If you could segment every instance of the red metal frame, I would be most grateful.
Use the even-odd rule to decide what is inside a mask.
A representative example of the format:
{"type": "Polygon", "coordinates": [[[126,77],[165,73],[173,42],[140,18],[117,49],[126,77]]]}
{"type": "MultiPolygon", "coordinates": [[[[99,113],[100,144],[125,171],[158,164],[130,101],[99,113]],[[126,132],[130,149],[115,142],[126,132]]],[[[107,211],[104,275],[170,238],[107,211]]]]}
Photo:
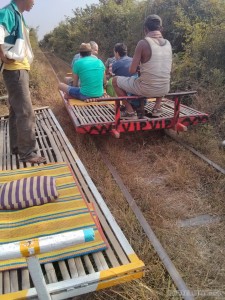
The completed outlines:
{"type": "Polygon", "coordinates": [[[197,115],[184,116],[180,116],[180,112],[181,98],[187,95],[192,95],[196,93],[195,91],[191,92],[183,92],[173,93],[166,95],[167,98],[171,98],[174,102],[174,114],[172,118],[159,117],[157,118],[144,118],[136,120],[123,120],[121,123],[120,114],[120,101],[122,100],[143,99],[143,97],[138,97],[134,96],[130,97],[116,97],[101,98],[96,101],[115,101],[115,123],[110,122],[82,125],[78,125],[78,124],[73,116],[72,109],[68,101],[63,98],[64,101],[69,114],[70,115],[76,130],[79,133],[86,134],[84,133],[93,134],[111,134],[118,138],[120,135],[120,133],[138,131],[148,130],[167,129],[173,129],[177,131],[183,131],[187,130],[187,127],[191,125],[196,125],[200,123],[206,123],[208,120],[208,114],[204,113],[200,113],[196,116],[197,115]]]}

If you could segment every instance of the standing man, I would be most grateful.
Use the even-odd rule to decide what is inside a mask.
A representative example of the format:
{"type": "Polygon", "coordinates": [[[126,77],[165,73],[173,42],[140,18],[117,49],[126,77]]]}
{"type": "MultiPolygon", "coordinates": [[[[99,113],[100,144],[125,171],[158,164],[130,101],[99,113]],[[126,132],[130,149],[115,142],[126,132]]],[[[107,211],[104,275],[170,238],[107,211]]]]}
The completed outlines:
{"type": "MultiPolygon", "coordinates": [[[[129,93],[146,97],[157,97],[157,100],[152,112],[152,116],[158,116],[162,113],[161,108],[161,100],[163,96],[169,92],[170,86],[170,77],[172,62],[172,50],[171,45],[168,40],[164,39],[161,33],[162,25],[162,19],[157,15],[151,15],[146,18],[144,25],[145,35],[145,39],[139,41],[136,47],[132,62],[129,70],[131,74],[136,72],[140,65],[140,75],[138,78],[132,77],[126,77],[116,76],[113,80],[113,85],[117,96],[125,96],[129,93]]],[[[127,107],[125,111],[121,113],[121,118],[130,119],[138,119],[130,103],[126,100],[122,102],[127,107]]]]}
{"type": "Polygon", "coordinates": [[[33,54],[29,39],[29,31],[23,17],[23,11],[30,11],[34,4],[34,0],[15,0],[0,10],[0,50],[1,68],[3,71],[3,77],[8,94],[9,108],[9,122],[10,144],[11,154],[19,154],[21,161],[33,163],[43,163],[46,159],[36,154],[35,121],[35,117],[31,101],[29,87],[29,75],[30,65],[33,60],[33,54]]]}

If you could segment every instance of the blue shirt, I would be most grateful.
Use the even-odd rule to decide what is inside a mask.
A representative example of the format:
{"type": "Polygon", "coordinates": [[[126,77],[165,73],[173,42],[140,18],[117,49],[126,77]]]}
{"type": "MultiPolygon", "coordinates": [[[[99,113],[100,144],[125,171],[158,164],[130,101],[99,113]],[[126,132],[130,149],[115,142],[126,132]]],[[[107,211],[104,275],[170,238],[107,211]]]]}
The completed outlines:
{"type": "Polygon", "coordinates": [[[117,76],[122,76],[129,77],[133,75],[129,72],[129,68],[131,64],[132,60],[132,58],[128,56],[124,56],[117,60],[112,64],[112,73],[117,76]]]}

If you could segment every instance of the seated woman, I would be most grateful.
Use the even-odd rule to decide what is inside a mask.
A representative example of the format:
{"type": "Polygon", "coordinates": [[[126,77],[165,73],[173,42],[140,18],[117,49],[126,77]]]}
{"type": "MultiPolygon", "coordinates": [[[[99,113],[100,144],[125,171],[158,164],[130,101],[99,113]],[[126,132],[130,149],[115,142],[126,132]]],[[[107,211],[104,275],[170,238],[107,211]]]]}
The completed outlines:
{"type": "Polygon", "coordinates": [[[103,86],[106,81],[105,78],[105,67],[103,63],[100,59],[91,56],[91,51],[92,51],[90,43],[82,43],[79,50],[81,58],[79,60],[75,61],[72,68],[73,86],[68,85],[64,83],[59,82],[59,89],[64,92],[65,99],[74,98],[84,101],[89,98],[97,98],[103,96],[104,92],[103,86]],[[78,81],[80,81],[80,87],[78,87],[78,81]]]}

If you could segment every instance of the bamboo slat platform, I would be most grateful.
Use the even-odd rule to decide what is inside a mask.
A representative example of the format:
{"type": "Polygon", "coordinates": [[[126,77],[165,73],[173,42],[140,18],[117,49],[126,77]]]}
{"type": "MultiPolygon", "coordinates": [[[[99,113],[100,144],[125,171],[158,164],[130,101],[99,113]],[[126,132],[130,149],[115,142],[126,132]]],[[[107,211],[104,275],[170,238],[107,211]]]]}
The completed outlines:
{"type": "MultiPolygon", "coordinates": [[[[35,109],[37,127],[36,132],[39,154],[43,155],[47,158],[47,163],[64,161],[69,163],[79,182],[81,188],[87,200],[94,203],[98,216],[109,245],[108,249],[104,251],[75,258],[42,265],[42,272],[52,299],[65,299],[101,289],[142,277],[144,266],[143,262],[139,260],[109,210],[88,174],[76,153],[50,109],[46,108],[35,109]]],[[[37,299],[37,294],[29,274],[28,269],[17,269],[15,270],[0,272],[0,299],[37,299]]],[[[0,170],[7,170],[18,169],[31,166],[31,164],[20,162],[17,155],[11,155],[9,145],[8,122],[8,117],[4,116],[0,118],[0,170]]]]}
{"type": "MultiPolygon", "coordinates": [[[[62,98],[76,130],[77,132],[85,134],[85,133],[92,134],[111,134],[118,138],[122,132],[123,133],[138,131],[164,129],[173,129],[177,131],[186,131],[188,126],[204,123],[208,121],[208,114],[196,110],[181,103],[182,96],[193,95],[195,92],[180,92],[167,94],[161,103],[162,111],[163,111],[159,117],[152,117],[152,111],[156,101],[148,101],[137,120],[125,120],[120,117],[120,102],[123,97],[107,98],[99,98],[98,105],[93,104],[86,106],[82,106],[74,104],[70,104],[70,102],[65,99],[63,93],[61,93],[62,98]],[[101,103],[101,101],[111,101],[115,100],[115,104],[109,103],[101,103]]],[[[129,102],[131,97],[125,97],[129,102]]]]}
{"type": "MultiPolygon", "coordinates": [[[[115,108],[114,104],[109,104],[100,106],[102,105],[82,106],[72,106],[72,110],[77,122],[77,126],[91,125],[96,124],[102,123],[115,122],[115,108]]],[[[167,99],[165,99],[162,103],[163,112],[159,118],[174,118],[174,101],[167,99]]],[[[190,107],[185,106],[181,104],[180,111],[180,118],[185,118],[191,116],[202,116],[202,113],[190,107]]],[[[155,102],[148,102],[145,107],[146,115],[145,120],[147,119],[155,121],[157,119],[150,116],[155,102]]],[[[126,123],[128,121],[122,120],[120,121],[126,123]]]]}

